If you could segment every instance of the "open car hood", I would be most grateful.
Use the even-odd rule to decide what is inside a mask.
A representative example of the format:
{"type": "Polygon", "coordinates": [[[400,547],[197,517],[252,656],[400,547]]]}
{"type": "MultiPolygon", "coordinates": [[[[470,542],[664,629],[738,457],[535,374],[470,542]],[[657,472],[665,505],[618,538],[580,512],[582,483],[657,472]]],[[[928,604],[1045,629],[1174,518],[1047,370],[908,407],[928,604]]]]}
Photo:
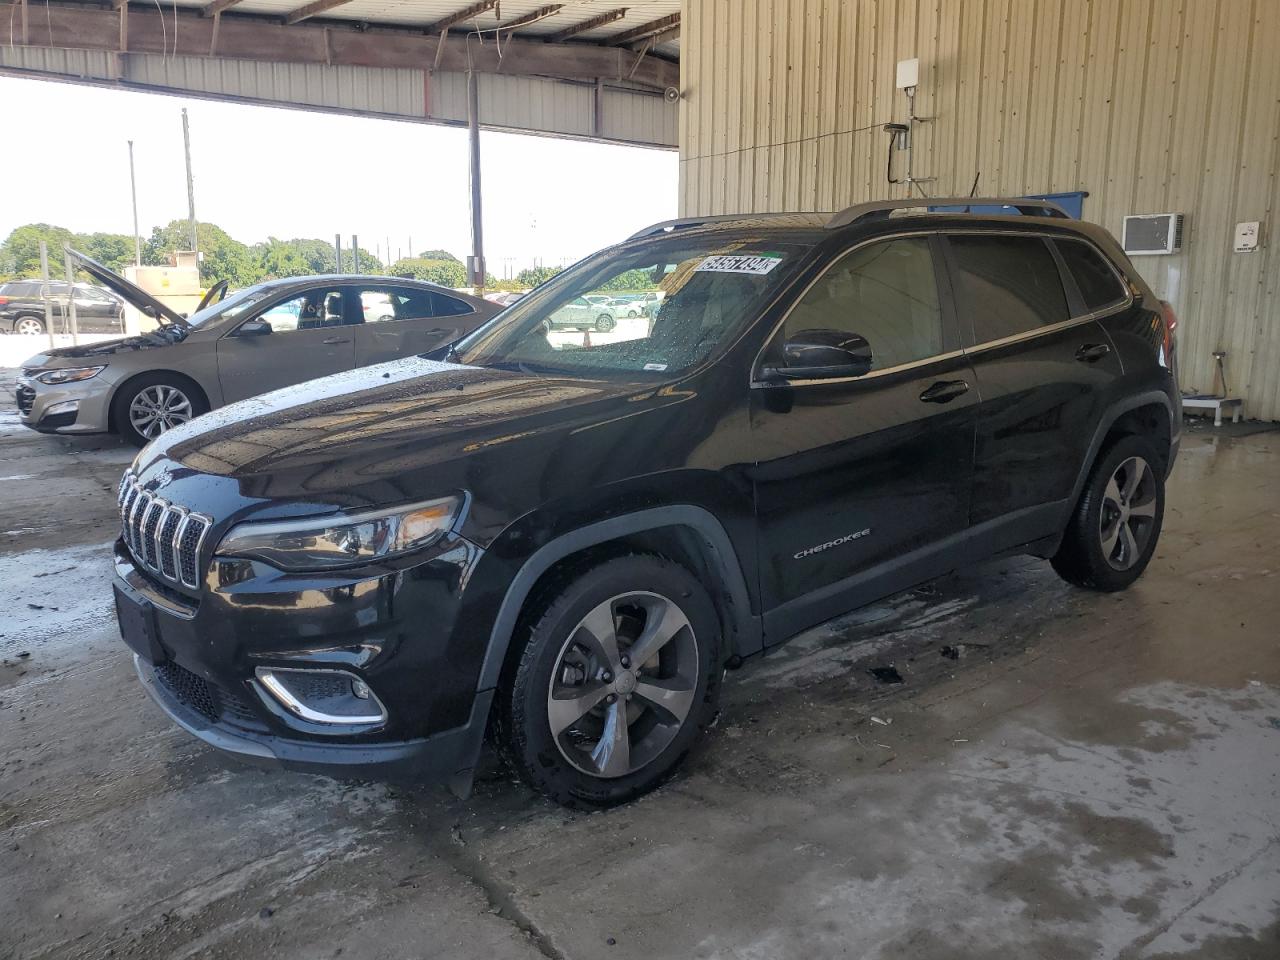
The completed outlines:
{"type": "Polygon", "coordinates": [[[110,289],[144,314],[161,323],[169,323],[184,328],[191,327],[182,316],[115,272],[84,254],[71,248],[66,248],[69,254],[78,267],[88,273],[97,281],[110,289]]]}

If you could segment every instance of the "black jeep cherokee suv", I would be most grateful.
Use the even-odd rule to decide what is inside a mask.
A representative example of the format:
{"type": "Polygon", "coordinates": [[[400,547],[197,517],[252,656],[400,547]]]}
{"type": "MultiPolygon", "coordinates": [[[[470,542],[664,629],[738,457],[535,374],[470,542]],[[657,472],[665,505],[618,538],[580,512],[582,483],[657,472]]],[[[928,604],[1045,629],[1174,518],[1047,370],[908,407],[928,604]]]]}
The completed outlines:
{"type": "Polygon", "coordinates": [[[1122,590],[1139,576],[1155,549],[1180,429],[1171,314],[1137,275],[1110,235],[1041,201],[972,200],[1009,205],[1009,216],[911,210],[910,203],[865,204],[836,215],[747,216],[660,224],[563,272],[448,351],[331,376],[228,406],[166,433],[141,452],[119,487],[124,532],[115,549],[117,615],[145,686],[174,720],[205,741],[239,756],[340,775],[438,777],[465,791],[487,728],[528,783],[564,804],[606,806],[643,794],[670,773],[713,717],[724,669],[834,615],[994,554],[1024,552],[1048,558],[1068,581],[1101,590],[1122,590]],[[612,331],[548,329],[545,320],[566,302],[621,286],[646,285],[662,301],[652,317],[620,318],[612,331]]]}

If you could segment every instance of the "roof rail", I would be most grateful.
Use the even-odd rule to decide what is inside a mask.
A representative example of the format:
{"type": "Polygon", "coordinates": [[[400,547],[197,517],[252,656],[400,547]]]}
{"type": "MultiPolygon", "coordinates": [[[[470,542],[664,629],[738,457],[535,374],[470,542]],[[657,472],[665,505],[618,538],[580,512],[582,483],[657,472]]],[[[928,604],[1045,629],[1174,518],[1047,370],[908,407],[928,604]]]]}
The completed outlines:
{"type": "Polygon", "coordinates": [[[769,212],[767,213],[740,213],[673,219],[655,223],[638,231],[627,238],[629,240],[687,229],[695,228],[710,224],[736,221],[783,217],[810,216],[820,216],[820,214],[809,214],[793,212],[769,212]]]}
{"type": "Polygon", "coordinates": [[[893,200],[867,202],[849,207],[833,215],[826,225],[829,230],[848,226],[864,219],[887,219],[893,210],[926,207],[944,206],[948,207],[1001,206],[1015,209],[1024,216],[1034,216],[1064,218],[1070,219],[1069,214],[1056,202],[1022,197],[1007,197],[985,198],[966,197],[954,198],[941,197],[891,201],[893,200]]]}

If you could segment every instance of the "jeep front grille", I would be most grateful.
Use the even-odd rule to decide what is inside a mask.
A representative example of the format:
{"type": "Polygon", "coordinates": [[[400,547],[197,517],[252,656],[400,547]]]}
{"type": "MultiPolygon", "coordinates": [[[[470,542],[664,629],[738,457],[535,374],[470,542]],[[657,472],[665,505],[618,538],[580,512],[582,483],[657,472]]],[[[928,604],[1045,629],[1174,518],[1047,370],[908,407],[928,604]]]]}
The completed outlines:
{"type": "Polygon", "coordinates": [[[165,580],[193,589],[198,588],[200,568],[200,549],[211,524],[210,518],[197,514],[142,489],[135,476],[126,472],[120,484],[118,499],[122,523],[122,537],[136,563],[165,580]]]}

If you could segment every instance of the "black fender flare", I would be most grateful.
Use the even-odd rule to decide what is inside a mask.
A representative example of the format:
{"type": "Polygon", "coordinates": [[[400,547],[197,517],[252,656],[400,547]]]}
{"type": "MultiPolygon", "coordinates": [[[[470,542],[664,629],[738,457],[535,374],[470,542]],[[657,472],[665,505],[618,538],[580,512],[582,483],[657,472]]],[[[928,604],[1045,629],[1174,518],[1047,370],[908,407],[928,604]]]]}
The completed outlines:
{"type": "Polygon", "coordinates": [[[1126,413],[1139,408],[1154,405],[1163,406],[1169,418],[1171,444],[1168,466],[1171,470],[1176,449],[1173,445],[1178,434],[1178,414],[1168,394],[1161,390],[1151,390],[1142,393],[1126,396],[1108,406],[1098,421],[1086,454],[1081,463],[1067,506],[1067,518],[1079,501],[1084,485],[1110,430],[1117,420],[1126,413]]]}
{"type": "Polygon", "coordinates": [[[477,694],[497,688],[518,618],[528,596],[539,578],[556,563],[573,553],[622,537],[664,528],[681,527],[691,529],[703,538],[729,597],[729,610],[733,620],[740,654],[759,652],[761,644],[760,618],[752,615],[746,582],[735,550],[721,522],[706,509],[692,505],[671,505],[625,514],[582,526],[559,536],[541,547],[527,558],[507,589],[494,621],[477,685],[477,694]]]}

